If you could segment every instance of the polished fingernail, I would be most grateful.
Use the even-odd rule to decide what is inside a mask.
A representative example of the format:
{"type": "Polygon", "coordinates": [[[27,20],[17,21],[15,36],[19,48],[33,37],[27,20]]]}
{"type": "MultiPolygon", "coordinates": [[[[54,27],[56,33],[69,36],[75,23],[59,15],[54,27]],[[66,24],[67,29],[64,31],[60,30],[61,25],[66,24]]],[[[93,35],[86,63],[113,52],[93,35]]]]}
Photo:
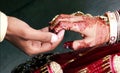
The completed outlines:
{"type": "Polygon", "coordinates": [[[51,41],[52,43],[57,41],[58,40],[58,36],[56,34],[52,34],[51,41]]]}
{"type": "Polygon", "coordinates": [[[65,30],[61,30],[58,34],[59,39],[60,38],[64,36],[65,30]]]}
{"type": "Polygon", "coordinates": [[[64,48],[69,49],[73,49],[73,41],[68,41],[70,42],[65,42],[63,46],[64,48]]]}

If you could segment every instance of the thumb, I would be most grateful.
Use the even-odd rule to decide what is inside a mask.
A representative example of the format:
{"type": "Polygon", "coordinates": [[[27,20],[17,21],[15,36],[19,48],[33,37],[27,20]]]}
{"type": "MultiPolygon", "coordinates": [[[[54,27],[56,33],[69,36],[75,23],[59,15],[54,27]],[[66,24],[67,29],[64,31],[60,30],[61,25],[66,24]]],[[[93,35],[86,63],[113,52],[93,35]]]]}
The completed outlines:
{"type": "Polygon", "coordinates": [[[23,36],[24,39],[35,40],[43,42],[56,42],[58,40],[58,36],[56,34],[49,32],[39,31],[41,30],[30,29],[32,30],[27,31],[29,32],[26,31],[25,36],[23,36]]]}

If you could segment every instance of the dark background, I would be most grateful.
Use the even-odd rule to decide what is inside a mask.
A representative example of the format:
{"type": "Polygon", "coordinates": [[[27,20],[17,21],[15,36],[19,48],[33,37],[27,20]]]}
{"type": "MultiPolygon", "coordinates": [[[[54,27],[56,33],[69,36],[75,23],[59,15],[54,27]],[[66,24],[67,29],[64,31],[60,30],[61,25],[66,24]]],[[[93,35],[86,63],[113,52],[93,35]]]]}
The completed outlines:
{"type": "MultiPolygon", "coordinates": [[[[120,9],[120,0],[0,0],[0,11],[1,11],[7,14],[7,15],[14,16],[26,22],[32,27],[36,29],[39,29],[49,25],[48,23],[54,16],[58,14],[65,13],[69,14],[77,11],[81,11],[85,13],[89,13],[93,15],[101,15],[105,13],[107,11],[114,11],[120,9]]],[[[0,42],[0,73],[10,73],[13,68],[18,65],[24,62],[30,58],[30,57],[25,54],[19,50],[19,49],[15,47],[10,43],[8,41],[4,40],[1,44],[0,42]]],[[[50,52],[66,52],[71,50],[63,49],[63,42],[70,40],[72,40],[80,38],[81,37],[77,34],[76,36],[76,33],[67,31],[65,35],[64,39],[60,45],[54,50],[50,52]]]]}

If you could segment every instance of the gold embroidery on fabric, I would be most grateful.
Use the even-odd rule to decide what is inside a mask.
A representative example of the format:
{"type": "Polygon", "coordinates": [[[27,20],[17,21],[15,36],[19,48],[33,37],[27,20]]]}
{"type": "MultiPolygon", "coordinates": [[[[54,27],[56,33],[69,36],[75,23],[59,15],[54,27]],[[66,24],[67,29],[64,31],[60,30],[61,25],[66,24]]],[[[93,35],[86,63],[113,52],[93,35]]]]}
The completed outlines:
{"type": "Polygon", "coordinates": [[[107,63],[103,64],[102,67],[105,68],[105,67],[110,65],[108,61],[107,63]]]}
{"type": "Polygon", "coordinates": [[[85,55],[90,52],[97,48],[98,47],[100,46],[96,46],[83,53],[80,53],[77,55],[81,56],[85,55]]]}
{"type": "Polygon", "coordinates": [[[46,70],[41,73],[48,73],[48,71],[46,70]]]}
{"type": "Polygon", "coordinates": [[[114,73],[110,70],[105,73],[114,73]]]}
{"type": "Polygon", "coordinates": [[[110,55],[107,55],[107,56],[103,58],[103,62],[108,61],[110,57],[110,55]]]}
{"type": "Polygon", "coordinates": [[[86,68],[82,69],[77,73],[88,73],[88,69],[86,68]]]}
{"type": "Polygon", "coordinates": [[[70,63],[76,60],[72,59],[70,60],[66,63],[70,63]]]}
{"type": "Polygon", "coordinates": [[[48,67],[45,66],[40,68],[42,69],[40,70],[44,70],[48,67]]]}
{"type": "MultiPolygon", "coordinates": [[[[110,61],[110,55],[107,55],[107,56],[103,58],[103,66],[102,64],[103,71],[104,71],[110,68],[110,64],[109,59],[110,61]]],[[[109,73],[111,73],[111,71],[106,72],[109,73]]]]}

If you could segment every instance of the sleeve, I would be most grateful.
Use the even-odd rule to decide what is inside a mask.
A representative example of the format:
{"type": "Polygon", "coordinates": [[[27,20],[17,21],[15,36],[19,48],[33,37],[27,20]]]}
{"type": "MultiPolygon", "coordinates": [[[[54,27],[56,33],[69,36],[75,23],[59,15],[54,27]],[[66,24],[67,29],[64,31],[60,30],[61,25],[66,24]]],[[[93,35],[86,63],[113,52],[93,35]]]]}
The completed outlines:
{"type": "Polygon", "coordinates": [[[8,23],[7,17],[4,13],[0,11],[0,42],[2,42],[3,41],[6,34],[8,23]]]}

